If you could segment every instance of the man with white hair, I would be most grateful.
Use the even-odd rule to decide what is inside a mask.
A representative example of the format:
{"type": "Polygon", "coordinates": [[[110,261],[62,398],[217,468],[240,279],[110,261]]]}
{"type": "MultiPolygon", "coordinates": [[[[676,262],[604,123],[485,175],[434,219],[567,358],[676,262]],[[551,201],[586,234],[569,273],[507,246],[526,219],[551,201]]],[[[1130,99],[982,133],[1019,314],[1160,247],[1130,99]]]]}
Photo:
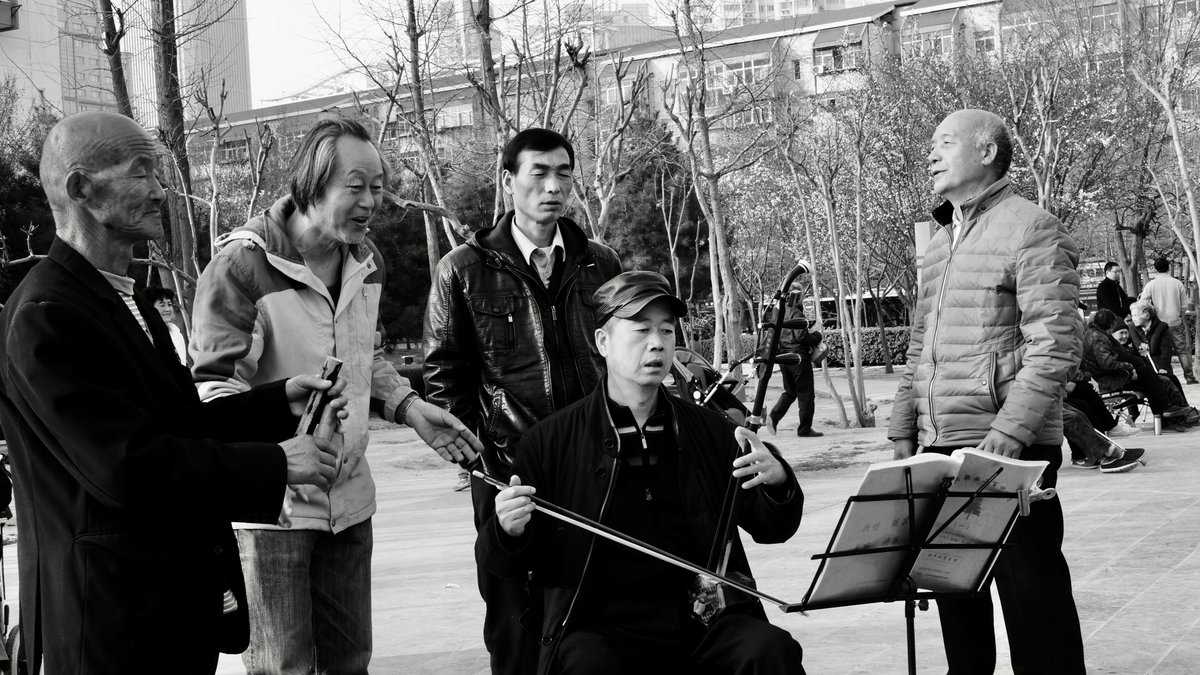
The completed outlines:
{"type": "MultiPolygon", "coordinates": [[[[1013,145],[1006,124],[997,115],[982,110],[960,110],[948,116],[934,132],[928,157],[934,192],[946,200],[932,214],[940,226],[925,253],[907,363],[897,394],[888,434],[900,459],[921,451],[947,454],[958,448],[971,447],[1009,457],[1048,461],[1041,488],[1054,487],[1062,460],[1064,387],[1080,362],[1078,248],[1059,220],[1015,193],[1007,177],[1013,145]]],[[[1028,516],[1020,518],[994,568],[1016,674],[1085,675],[1082,640],[1067,564],[1062,554],[1063,512],[1058,498],[1034,503],[1028,516]]],[[[993,673],[996,657],[992,601],[987,589],[977,597],[937,602],[950,675],[993,673]]]]}

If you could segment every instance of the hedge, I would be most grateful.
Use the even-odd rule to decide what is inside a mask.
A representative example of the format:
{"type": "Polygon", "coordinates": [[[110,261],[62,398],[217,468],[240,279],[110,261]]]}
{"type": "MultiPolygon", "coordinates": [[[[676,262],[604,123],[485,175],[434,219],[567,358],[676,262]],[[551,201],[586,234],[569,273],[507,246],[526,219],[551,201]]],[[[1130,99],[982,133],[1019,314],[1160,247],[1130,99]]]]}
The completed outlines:
{"type": "MultiPolygon", "coordinates": [[[[875,327],[864,327],[862,331],[862,349],[863,365],[884,365],[883,348],[879,329],[875,327]]],[[[908,327],[890,327],[885,329],[893,364],[904,364],[910,333],[908,327]]],[[[828,350],[827,359],[830,365],[840,367],[845,365],[844,351],[841,332],[835,328],[828,328],[823,331],[828,350]]],[[[738,336],[740,344],[740,354],[746,357],[757,345],[756,336],[742,334],[738,336]]],[[[692,347],[707,359],[711,358],[712,350],[712,339],[698,340],[692,347]]]]}
{"type": "MultiPolygon", "coordinates": [[[[875,327],[863,327],[862,333],[861,355],[865,366],[884,365],[883,342],[880,338],[880,330],[875,327]]],[[[884,329],[893,364],[903,364],[906,360],[910,331],[908,327],[890,327],[884,329]]],[[[831,366],[845,366],[844,349],[841,332],[833,328],[824,330],[824,338],[829,350],[826,358],[831,366]]]]}

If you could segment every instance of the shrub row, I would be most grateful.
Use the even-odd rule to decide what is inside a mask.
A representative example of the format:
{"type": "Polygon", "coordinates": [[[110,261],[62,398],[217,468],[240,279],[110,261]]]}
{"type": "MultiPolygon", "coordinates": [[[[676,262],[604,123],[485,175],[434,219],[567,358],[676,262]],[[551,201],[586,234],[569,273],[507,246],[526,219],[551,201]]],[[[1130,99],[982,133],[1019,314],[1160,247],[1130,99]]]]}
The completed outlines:
{"type": "MultiPolygon", "coordinates": [[[[875,327],[863,327],[862,332],[861,354],[865,366],[884,365],[884,339],[881,339],[880,330],[875,327]]],[[[887,347],[892,359],[892,363],[897,365],[905,363],[909,340],[910,331],[908,327],[890,327],[884,329],[887,347]]],[[[827,359],[831,366],[844,366],[846,361],[845,348],[842,342],[842,335],[839,330],[831,328],[824,331],[824,336],[828,349],[827,359]]]]}

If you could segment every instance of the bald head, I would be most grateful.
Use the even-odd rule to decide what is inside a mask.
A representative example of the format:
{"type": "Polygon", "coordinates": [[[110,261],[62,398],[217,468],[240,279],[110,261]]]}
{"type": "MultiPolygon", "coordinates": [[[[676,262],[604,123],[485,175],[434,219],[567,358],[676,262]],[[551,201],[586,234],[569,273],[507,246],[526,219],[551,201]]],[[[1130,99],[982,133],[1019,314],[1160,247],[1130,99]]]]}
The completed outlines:
{"type": "Polygon", "coordinates": [[[1005,176],[1010,168],[1012,153],[1012,140],[1007,125],[1001,117],[989,111],[977,109],[963,109],[947,115],[946,121],[956,120],[978,149],[983,150],[990,144],[996,144],[996,154],[993,164],[997,172],[997,178],[1005,176]]]}
{"type": "Polygon", "coordinates": [[[154,158],[156,146],[149,134],[130,118],[118,114],[103,112],[83,112],[64,118],[51,129],[44,144],[40,165],[40,178],[56,220],[69,211],[70,200],[68,186],[71,175],[79,172],[90,176],[104,169],[122,164],[138,157],[154,158]]]}

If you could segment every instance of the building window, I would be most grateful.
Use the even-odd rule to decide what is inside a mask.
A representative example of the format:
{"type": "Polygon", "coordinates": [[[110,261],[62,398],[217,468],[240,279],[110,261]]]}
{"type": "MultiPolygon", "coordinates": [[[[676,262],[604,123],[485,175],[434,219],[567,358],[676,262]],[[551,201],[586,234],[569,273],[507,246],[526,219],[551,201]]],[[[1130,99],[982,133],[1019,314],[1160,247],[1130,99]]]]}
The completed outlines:
{"type": "Polygon", "coordinates": [[[601,93],[601,104],[606,107],[611,106],[620,106],[622,99],[627,103],[631,102],[633,82],[623,82],[621,88],[621,94],[620,98],[614,81],[607,83],[601,93]]]}
{"type": "Polygon", "coordinates": [[[1177,18],[1193,17],[1200,13],[1200,0],[1176,0],[1173,6],[1173,11],[1177,18]]]}
{"type": "Polygon", "coordinates": [[[753,85],[767,82],[770,69],[770,58],[763,56],[752,56],[736,61],[728,61],[711,65],[708,70],[707,87],[710,94],[710,105],[721,105],[753,85]]]}
{"type": "Polygon", "coordinates": [[[995,51],[995,34],[993,30],[989,29],[981,31],[975,31],[974,35],[976,51],[981,54],[989,54],[995,51]]]}
{"type": "Polygon", "coordinates": [[[1038,28],[1039,22],[1032,17],[1030,11],[1021,14],[1011,15],[1006,15],[1001,30],[1001,37],[1003,44],[1010,45],[1021,43],[1029,39],[1038,28]]]}
{"type": "Polygon", "coordinates": [[[1109,53],[1091,57],[1087,63],[1087,67],[1090,72],[1097,75],[1120,75],[1123,71],[1123,66],[1120,54],[1114,53],[1109,53]]]}
{"type": "Polygon", "coordinates": [[[814,73],[818,75],[826,75],[860,69],[863,64],[863,51],[861,43],[850,45],[843,45],[817,49],[813,51],[814,73]]]}
{"type": "Polygon", "coordinates": [[[232,139],[222,141],[218,147],[217,154],[217,159],[218,163],[228,163],[248,160],[249,156],[249,142],[245,137],[232,139]]]}
{"type": "Polygon", "coordinates": [[[914,57],[921,56],[936,56],[950,53],[953,45],[953,32],[950,26],[929,30],[904,30],[902,41],[902,53],[906,56],[914,57]]]}
{"type": "Polygon", "coordinates": [[[1105,5],[1096,5],[1090,8],[1090,28],[1094,31],[1115,31],[1119,26],[1118,6],[1114,3],[1105,5]]]}
{"type": "Polygon", "coordinates": [[[402,138],[410,135],[408,125],[397,121],[391,121],[386,124],[382,138],[382,145],[389,147],[394,147],[399,144],[402,138]]]}
{"type": "Polygon", "coordinates": [[[436,124],[439,129],[449,129],[473,125],[473,111],[468,107],[459,107],[457,108],[451,108],[440,111],[437,115],[436,124]]]}
{"type": "Polygon", "coordinates": [[[793,77],[796,79],[800,79],[806,74],[807,68],[806,64],[803,59],[795,59],[792,61],[793,73],[793,77]]]}

